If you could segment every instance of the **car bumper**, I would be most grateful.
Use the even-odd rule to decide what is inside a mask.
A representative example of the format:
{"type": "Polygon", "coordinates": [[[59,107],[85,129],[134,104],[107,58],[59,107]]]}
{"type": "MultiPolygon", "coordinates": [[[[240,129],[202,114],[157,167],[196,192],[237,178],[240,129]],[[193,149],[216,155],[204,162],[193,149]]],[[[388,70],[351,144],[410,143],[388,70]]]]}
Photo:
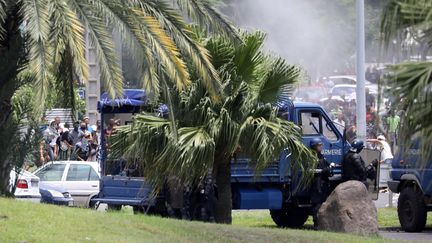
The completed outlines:
{"type": "Polygon", "coordinates": [[[388,181],[387,183],[390,190],[394,193],[399,193],[399,186],[400,182],[399,181],[395,181],[391,180],[392,181],[388,181]]]}
{"type": "Polygon", "coordinates": [[[16,200],[25,201],[36,203],[40,203],[41,199],[41,197],[27,196],[15,196],[15,198],[16,200]]]}
{"type": "Polygon", "coordinates": [[[73,198],[53,198],[48,201],[42,201],[43,203],[56,205],[63,206],[74,206],[74,202],[73,198]]]}

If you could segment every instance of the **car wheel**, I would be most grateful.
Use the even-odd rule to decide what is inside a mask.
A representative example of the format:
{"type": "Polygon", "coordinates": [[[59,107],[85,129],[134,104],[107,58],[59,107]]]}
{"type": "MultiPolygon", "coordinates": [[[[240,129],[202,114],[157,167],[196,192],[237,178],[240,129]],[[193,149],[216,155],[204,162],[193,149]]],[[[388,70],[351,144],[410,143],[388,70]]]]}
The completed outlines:
{"type": "Polygon", "coordinates": [[[306,209],[292,206],[291,206],[286,207],[286,208],[278,210],[270,210],[270,214],[273,220],[276,224],[277,226],[287,228],[298,228],[303,226],[307,219],[308,219],[309,215],[308,211],[306,209]]]}
{"type": "Polygon", "coordinates": [[[97,210],[100,204],[100,202],[98,201],[93,201],[92,199],[96,198],[96,196],[95,196],[91,198],[89,202],[89,208],[95,210],[97,210]]]}
{"type": "Polygon", "coordinates": [[[415,187],[405,187],[401,192],[398,201],[398,215],[401,226],[404,231],[409,232],[419,232],[423,230],[426,224],[427,214],[426,206],[424,202],[423,194],[419,188],[415,187]]]}

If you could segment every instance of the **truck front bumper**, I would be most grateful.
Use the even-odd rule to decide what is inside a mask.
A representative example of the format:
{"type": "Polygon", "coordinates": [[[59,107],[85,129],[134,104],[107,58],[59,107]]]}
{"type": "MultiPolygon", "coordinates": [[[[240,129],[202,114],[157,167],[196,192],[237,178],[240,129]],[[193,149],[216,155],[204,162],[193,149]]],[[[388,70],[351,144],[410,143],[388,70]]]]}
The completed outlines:
{"type": "Polygon", "coordinates": [[[388,181],[387,183],[390,190],[394,193],[399,193],[399,187],[400,181],[395,181],[391,180],[393,181],[388,181]]]}

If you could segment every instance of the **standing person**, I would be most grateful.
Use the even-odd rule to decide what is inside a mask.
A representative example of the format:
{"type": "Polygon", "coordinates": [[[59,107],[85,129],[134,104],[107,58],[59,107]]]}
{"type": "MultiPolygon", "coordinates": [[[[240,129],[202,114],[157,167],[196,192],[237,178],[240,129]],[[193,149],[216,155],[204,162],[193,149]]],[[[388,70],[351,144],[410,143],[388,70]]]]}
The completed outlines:
{"type": "Polygon", "coordinates": [[[315,171],[315,174],[311,189],[311,197],[312,209],[313,215],[314,229],[317,229],[318,223],[318,219],[317,217],[318,211],[322,204],[327,198],[330,192],[330,188],[329,177],[331,177],[331,171],[329,165],[324,157],[322,153],[323,149],[323,145],[322,141],[318,138],[313,138],[310,143],[310,147],[315,153],[317,157],[318,161],[317,167],[315,171]]]}
{"type": "Polygon", "coordinates": [[[47,143],[45,139],[41,139],[39,143],[39,159],[36,165],[39,167],[43,165],[50,160],[49,152],[50,148],[48,143],[47,143]]]}
{"type": "Polygon", "coordinates": [[[71,139],[71,145],[74,146],[75,146],[75,145],[79,140],[79,136],[81,132],[80,129],[80,123],[81,122],[77,121],[73,124],[73,128],[70,132],[69,130],[69,135],[71,139]]]}
{"type": "Polygon", "coordinates": [[[86,125],[86,128],[88,132],[92,133],[93,131],[93,129],[91,125],[90,126],[90,121],[89,117],[84,117],[83,121],[86,125]]]}
{"type": "Polygon", "coordinates": [[[97,161],[98,145],[98,137],[96,133],[96,131],[93,131],[91,138],[89,141],[89,154],[88,161],[97,161]]]}
{"type": "Polygon", "coordinates": [[[336,125],[336,126],[342,134],[344,129],[346,125],[346,124],[344,120],[344,116],[342,111],[340,111],[336,113],[336,119],[333,120],[333,121],[336,125]]]}
{"type": "MultiPolygon", "coordinates": [[[[355,139],[352,143],[349,151],[344,157],[343,161],[342,174],[343,181],[356,180],[364,183],[367,189],[368,188],[367,177],[368,179],[368,174],[373,172],[373,167],[366,167],[365,163],[363,159],[359,153],[365,148],[363,140],[355,139]]],[[[376,161],[371,163],[376,169],[376,161]]]]}
{"type": "Polygon", "coordinates": [[[57,145],[59,148],[59,160],[69,160],[73,147],[72,143],[73,143],[69,133],[69,125],[67,124],[66,123],[65,127],[60,135],[57,140],[57,145]]]}
{"type": "Polygon", "coordinates": [[[397,132],[399,128],[400,122],[400,118],[399,116],[395,114],[394,110],[390,110],[390,113],[388,117],[387,118],[387,132],[388,136],[390,139],[390,143],[392,148],[397,145],[397,132]]]}
{"type": "Polygon", "coordinates": [[[366,88],[366,106],[373,107],[371,108],[375,107],[375,99],[374,95],[371,94],[369,88],[366,88]]]}
{"type": "Polygon", "coordinates": [[[86,123],[82,121],[80,124],[80,131],[85,134],[89,132],[88,131],[87,128],[88,130],[87,125],[86,123]]]}
{"type": "Polygon", "coordinates": [[[89,157],[90,150],[89,145],[90,134],[86,134],[82,133],[81,132],[79,140],[76,144],[74,148],[73,154],[73,158],[76,160],[83,161],[87,161],[89,157]]]}
{"type": "Polygon", "coordinates": [[[105,136],[109,137],[116,129],[116,122],[113,118],[109,119],[107,127],[105,130],[105,136]]]}
{"type": "Polygon", "coordinates": [[[386,136],[380,135],[375,139],[369,139],[366,141],[378,144],[381,151],[380,158],[380,173],[380,185],[388,186],[387,185],[387,181],[390,180],[389,171],[391,169],[392,159],[393,161],[393,156],[390,145],[387,142],[385,137],[386,136]]]}
{"type": "Polygon", "coordinates": [[[48,148],[48,153],[50,161],[57,159],[58,153],[57,138],[59,137],[58,130],[56,126],[56,122],[57,121],[54,120],[50,121],[49,126],[44,132],[44,136],[45,142],[49,145],[48,148]]]}

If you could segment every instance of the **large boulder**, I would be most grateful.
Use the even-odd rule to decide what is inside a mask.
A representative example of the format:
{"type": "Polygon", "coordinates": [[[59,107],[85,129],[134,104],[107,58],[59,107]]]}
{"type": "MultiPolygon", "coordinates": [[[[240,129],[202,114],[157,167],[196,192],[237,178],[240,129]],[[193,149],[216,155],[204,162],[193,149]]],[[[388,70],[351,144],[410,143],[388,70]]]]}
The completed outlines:
{"type": "Polygon", "coordinates": [[[358,181],[347,181],[337,186],[336,188],[322,205],[319,210],[318,215],[318,229],[328,231],[352,233],[362,235],[378,235],[377,210],[374,204],[368,195],[368,192],[364,184],[358,181]]]}

